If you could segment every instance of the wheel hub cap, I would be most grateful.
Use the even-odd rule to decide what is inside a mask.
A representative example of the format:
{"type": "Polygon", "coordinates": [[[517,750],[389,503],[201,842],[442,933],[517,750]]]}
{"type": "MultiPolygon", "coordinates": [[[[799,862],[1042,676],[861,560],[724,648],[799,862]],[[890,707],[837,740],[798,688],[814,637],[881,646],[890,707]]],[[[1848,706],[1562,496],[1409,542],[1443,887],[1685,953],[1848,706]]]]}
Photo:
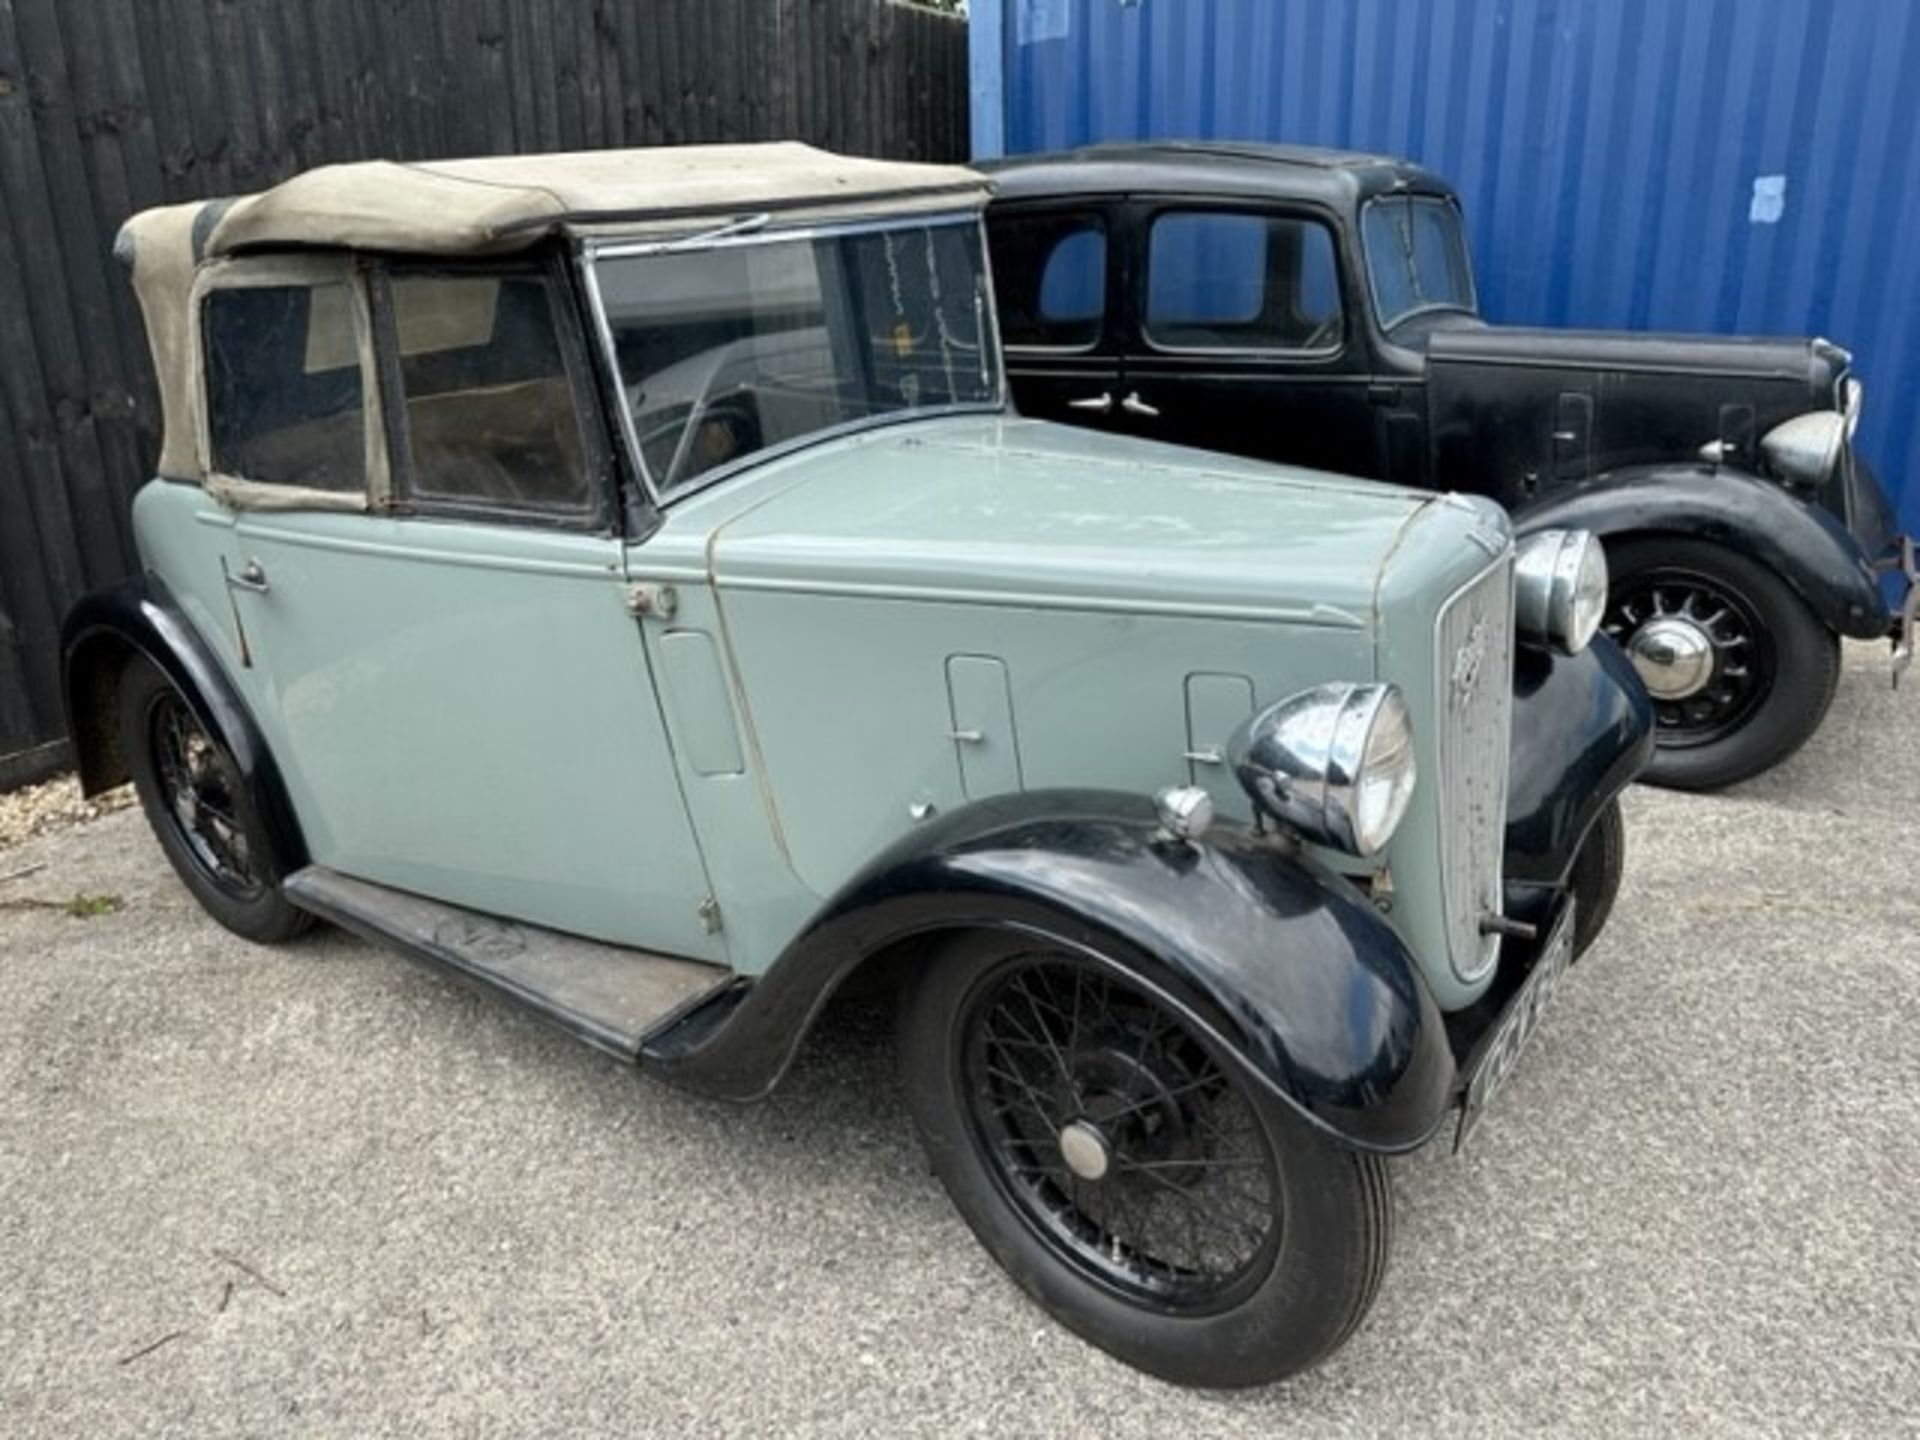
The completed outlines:
{"type": "Polygon", "coordinates": [[[1086,1121],[1073,1121],[1060,1130],[1058,1140],[1060,1152],[1070,1171],[1083,1181],[1100,1181],[1107,1174],[1111,1161],[1111,1150],[1107,1140],[1097,1127],[1086,1121]]]}
{"type": "Polygon", "coordinates": [[[1654,698],[1671,701],[1688,698],[1702,691],[1712,679],[1714,667],[1714,643],[1703,628],[1690,620],[1665,615],[1646,624],[1633,635],[1627,652],[1644,685],[1654,698]]]}

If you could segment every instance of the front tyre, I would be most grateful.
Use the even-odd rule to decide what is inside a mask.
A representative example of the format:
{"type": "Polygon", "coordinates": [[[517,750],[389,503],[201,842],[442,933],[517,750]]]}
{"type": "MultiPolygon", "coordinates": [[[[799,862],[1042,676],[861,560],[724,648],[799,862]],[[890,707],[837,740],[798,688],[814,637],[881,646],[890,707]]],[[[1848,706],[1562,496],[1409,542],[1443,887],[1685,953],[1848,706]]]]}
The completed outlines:
{"type": "Polygon", "coordinates": [[[1737,551],[1689,538],[1648,534],[1607,547],[1612,581],[1604,630],[1624,647],[1653,699],[1656,716],[1656,754],[1641,778],[1651,783],[1689,790],[1717,789],[1757,775],[1791,755],[1815,732],[1832,702],[1839,671],[1839,640],[1778,574],[1737,551]]]}
{"type": "Polygon", "coordinates": [[[1077,1334],[1142,1370],[1185,1386],[1236,1387],[1273,1382],[1314,1364],[1349,1337],[1371,1305],[1385,1267],[1391,1233],[1391,1195],[1383,1160],[1339,1146],[1259,1086],[1241,1062],[1103,959],[1024,937],[982,932],[956,940],[929,962],[903,1001],[901,1059],[909,1107],[935,1171],[978,1239],[1032,1298],[1077,1334]]]}
{"type": "Polygon", "coordinates": [[[1623,878],[1626,842],[1624,818],[1618,797],[1608,803],[1593,823],[1576,856],[1569,879],[1569,887],[1577,903],[1574,925],[1574,957],[1582,957],[1598,938],[1612,911],[1623,878]]]}
{"type": "Polygon", "coordinates": [[[270,864],[271,844],[227,746],[204,729],[183,694],[151,662],[135,659],[124,670],[118,692],[120,745],[148,822],[175,872],[204,909],[225,928],[256,943],[275,943],[292,938],[310,925],[312,918],[284,900],[270,864]]]}

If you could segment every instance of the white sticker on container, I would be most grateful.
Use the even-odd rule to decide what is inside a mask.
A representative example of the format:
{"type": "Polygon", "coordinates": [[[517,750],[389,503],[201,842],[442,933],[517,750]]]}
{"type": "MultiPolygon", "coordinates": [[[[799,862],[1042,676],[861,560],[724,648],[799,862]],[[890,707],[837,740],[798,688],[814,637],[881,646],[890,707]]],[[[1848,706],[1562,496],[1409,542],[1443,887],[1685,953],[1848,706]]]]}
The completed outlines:
{"type": "Polygon", "coordinates": [[[1023,46],[1068,38],[1071,29],[1069,0],[1014,0],[1016,21],[1016,42],[1023,46]]]}
{"type": "Polygon", "coordinates": [[[1784,212],[1787,178],[1784,174],[1757,175],[1753,182],[1749,213],[1750,223],[1772,225],[1780,222],[1784,212]]]}

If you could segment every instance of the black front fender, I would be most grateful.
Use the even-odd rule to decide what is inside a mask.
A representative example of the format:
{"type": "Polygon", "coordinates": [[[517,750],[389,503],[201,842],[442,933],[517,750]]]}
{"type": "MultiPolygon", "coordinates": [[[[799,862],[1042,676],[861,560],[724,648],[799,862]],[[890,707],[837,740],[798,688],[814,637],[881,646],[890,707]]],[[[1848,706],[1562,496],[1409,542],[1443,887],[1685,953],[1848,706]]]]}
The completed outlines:
{"type": "Polygon", "coordinates": [[[182,694],[205,732],[220,739],[230,754],[273,846],[270,862],[278,878],[306,862],[304,840],[278,770],[260,732],[210,646],[185,615],[160,577],[145,573],[90,593],[75,604],[63,623],[64,690],[68,722],[83,791],[90,795],[128,780],[125,758],[119,753],[116,694],[120,675],[129,658],[142,657],[156,666],[182,694]]]}
{"type": "Polygon", "coordinates": [[[1633,781],[1653,756],[1654,718],[1651,702],[1624,651],[1609,637],[1597,634],[1587,648],[1572,657],[1527,644],[1516,650],[1505,869],[1508,881],[1557,887],[1565,880],[1584,838],[1601,811],[1633,781]]]}
{"type": "Polygon", "coordinates": [[[1009,795],[973,805],[908,834],[837,895],[755,984],[743,984],[647,1044],[641,1063],[667,1079],[734,1100],[756,1099],[777,1081],[820,1005],[850,971],[876,954],[929,959],[929,943],[966,930],[1005,929],[1098,956],[1123,970],[1236,1051],[1273,1092],[1310,1121],[1356,1147],[1392,1153],[1419,1145],[1441,1123],[1453,1096],[1454,1065],[1441,1017],[1414,961],[1392,930],[1346,883],[1244,832],[1222,827],[1197,844],[1163,841],[1147,799],[1103,792],[1057,791],[1009,795]]]}
{"type": "Polygon", "coordinates": [[[1744,553],[1778,573],[1826,625],[1843,635],[1867,640],[1885,636],[1889,618],[1872,561],[1845,527],[1827,511],[1799,501],[1777,484],[1733,467],[1695,464],[1639,467],[1610,472],[1547,496],[1515,513],[1515,529],[1521,536],[1550,528],[1583,527],[1605,538],[1637,533],[1664,533],[1714,542],[1744,553]]]}

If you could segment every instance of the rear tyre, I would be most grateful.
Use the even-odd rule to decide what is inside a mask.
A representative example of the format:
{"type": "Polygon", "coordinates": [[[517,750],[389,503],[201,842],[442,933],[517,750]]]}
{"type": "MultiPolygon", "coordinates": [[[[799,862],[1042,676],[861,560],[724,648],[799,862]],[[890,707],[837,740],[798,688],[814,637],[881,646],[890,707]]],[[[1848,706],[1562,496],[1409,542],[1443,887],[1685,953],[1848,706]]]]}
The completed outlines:
{"type": "Polygon", "coordinates": [[[1796,751],[1817,729],[1833,700],[1839,671],[1839,640],[1778,574],[1741,553],[1705,541],[1649,534],[1608,546],[1611,589],[1604,629],[1626,649],[1655,703],[1656,754],[1641,778],[1653,784],[1697,791],[1721,788],[1761,773],[1796,751]]]}
{"type": "Polygon", "coordinates": [[[211,917],[233,932],[256,943],[277,943],[291,938],[310,926],[312,918],[283,899],[271,861],[271,844],[227,746],[203,728],[181,691],[149,661],[133,660],[122,675],[118,693],[120,745],[146,817],[162,849],[182,882],[211,917]]]}
{"type": "Polygon", "coordinates": [[[1624,819],[1619,799],[1612,800],[1595,820],[1574,861],[1568,885],[1577,903],[1574,927],[1574,951],[1576,958],[1585,954],[1602,932],[1613,908],[1623,877],[1626,841],[1624,819]]]}
{"type": "Polygon", "coordinates": [[[1268,1093],[1238,1059],[1104,959],[1029,937],[982,933],[962,937],[930,960],[903,1000],[901,1058],[908,1104],[935,1171],[976,1236],[1019,1285],[1054,1317],[1087,1340],[1146,1372],[1185,1386],[1238,1387],[1272,1382],[1314,1364],[1350,1336],[1374,1301],[1392,1234],[1391,1194],[1383,1160],[1341,1147],[1268,1093]]]}

